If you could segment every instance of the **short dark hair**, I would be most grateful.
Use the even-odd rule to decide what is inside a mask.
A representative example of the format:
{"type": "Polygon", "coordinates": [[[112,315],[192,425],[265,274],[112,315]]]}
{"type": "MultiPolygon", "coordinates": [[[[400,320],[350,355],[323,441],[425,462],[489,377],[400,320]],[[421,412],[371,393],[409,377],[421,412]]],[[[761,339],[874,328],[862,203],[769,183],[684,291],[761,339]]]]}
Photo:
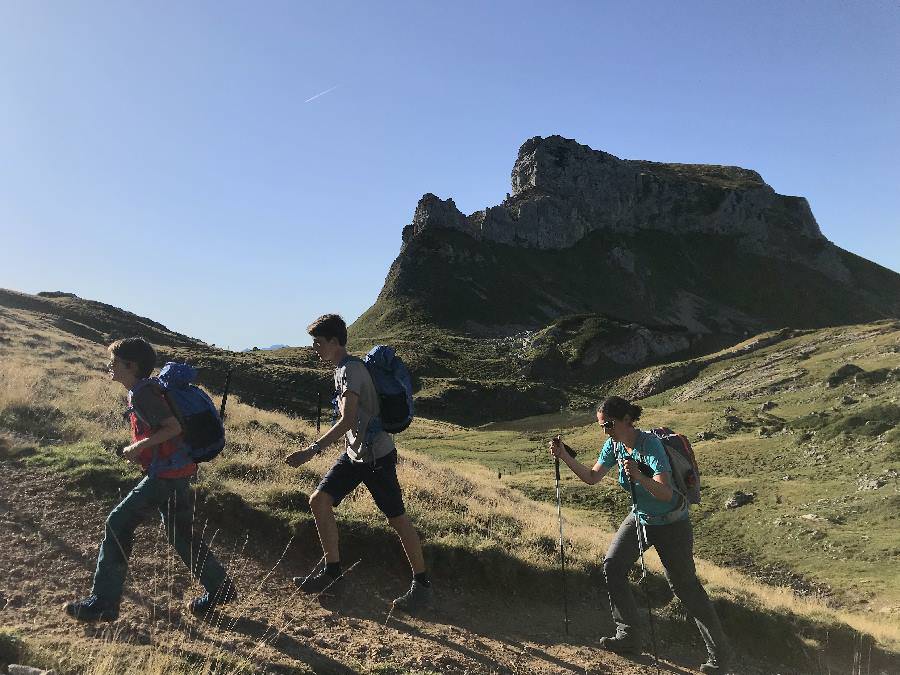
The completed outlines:
{"type": "Polygon", "coordinates": [[[321,316],[311,323],[307,328],[308,334],[313,337],[319,337],[328,339],[332,338],[336,338],[341,346],[346,346],[347,340],[347,327],[345,322],[341,316],[337,314],[326,314],[321,316]]]}
{"type": "Polygon", "coordinates": [[[626,415],[630,416],[632,422],[636,422],[640,417],[642,410],[641,406],[634,404],[623,398],[618,396],[613,396],[604,400],[597,408],[598,413],[603,412],[604,418],[623,419],[626,415]]]}
{"type": "Polygon", "coordinates": [[[131,337],[118,340],[108,346],[109,353],[123,360],[136,363],[138,367],[137,376],[142,379],[150,376],[156,364],[157,354],[153,346],[146,339],[139,337],[131,337]]]}

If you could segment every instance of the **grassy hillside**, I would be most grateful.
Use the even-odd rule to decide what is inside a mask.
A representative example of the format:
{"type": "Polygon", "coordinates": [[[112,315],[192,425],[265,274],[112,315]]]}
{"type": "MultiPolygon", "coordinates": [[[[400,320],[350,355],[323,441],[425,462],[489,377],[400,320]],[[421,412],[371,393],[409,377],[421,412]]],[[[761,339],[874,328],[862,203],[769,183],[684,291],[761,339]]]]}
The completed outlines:
{"type": "MultiPolygon", "coordinates": [[[[79,338],[104,347],[116,339],[133,336],[143,337],[156,345],[162,363],[169,360],[187,361],[198,368],[200,382],[216,394],[221,394],[229,370],[234,369],[230,390],[247,402],[271,410],[278,410],[310,417],[315,415],[318,391],[329,392],[324,398],[330,398],[329,371],[322,366],[310,348],[290,348],[268,351],[232,352],[174,332],[153,320],[104,303],[80,298],[69,293],[54,292],[31,295],[0,288],[0,308],[24,311],[44,327],[56,329],[71,336],[67,344],[79,338]]],[[[24,336],[27,345],[41,350],[44,340],[39,333],[24,336]]],[[[55,355],[70,363],[78,363],[81,357],[65,354],[65,349],[55,351],[55,355]]],[[[54,356],[51,351],[43,350],[45,356],[54,356]]]]}
{"type": "MultiPolygon", "coordinates": [[[[80,629],[59,615],[60,602],[86,590],[105,513],[138,476],[110,452],[128,439],[121,421],[122,392],[104,378],[102,346],[60,331],[45,314],[0,308],[0,470],[6,478],[4,529],[0,530],[0,622],[0,662],[13,656],[57,667],[59,672],[464,672],[584,672],[585,664],[628,674],[645,668],[596,651],[596,636],[610,629],[599,566],[613,523],[626,509],[621,493],[609,488],[578,488],[568,476],[564,485],[572,635],[561,637],[557,535],[551,469],[544,448],[547,437],[560,428],[586,458],[598,439],[588,413],[555,414],[476,430],[422,419],[399,439],[404,460],[399,469],[409,510],[426,541],[426,555],[440,585],[441,609],[427,620],[384,616],[384,606],[407,582],[400,548],[364,490],[349,498],[339,513],[344,559],[355,563],[353,600],[326,607],[292,593],[289,578],[314,564],[319,547],[305,500],[330,462],[324,456],[299,471],[286,470],[279,458],[311,437],[311,420],[255,409],[235,399],[228,418],[229,450],[205,469],[198,490],[198,516],[237,576],[245,597],[234,611],[213,625],[198,624],[177,606],[191,586],[152,526],[132,568],[152,574],[152,583],[132,583],[122,619],[108,627],[80,629]]],[[[754,557],[743,569],[756,575],[759,561],[788,566],[805,580],[834,585],[828,596],[779,589],[733,570],[702,562],[701,570],[750,673],[844,671],[863,654],[878,668],[894,669],[895,657],[883,651],[898,641],[896,619],[879,609],[896,608],[886,543],[862,539],[862,522],[897,486],[874,469],[890,465],[895,432],[869,424],[869,412],[838,425],[837,410],[820,426],[810,423],[808,411],[821,406],[788,379],[778,369],[790,367],[784,350],[821,350],[807,355],[811,378],[833,367],[833,340],[868,373],[827,390],[830,397],[870,394],[872,405],[889,404],[895,366],[898,327],[887,324],[798,336],[763,349],[710,362],[693,380],[648,402],[647,420],[668,422],[690,434],[709,429],[727,437],[697,444],[707,481],[706,502],[698,526],[698,549],[715,558],[726,543],[754,557]],[[838,464],[824,486],[800,464],[780,466],[773,434],[753,445],[751,428],[725,434],[722,396],[750,421],[759,388],[779,404],[764,419],[782,416],[787,430],[835,440],[849,429],[868,444],[872,478],[888,481],[870,492],[844,482],[858,514],[843,514],[844,523],[808,521],[827,535],[808,537],[816,546],[804,546],[807,503],[844,496],[836,489],[838,464]],[[756,514],[756,507],[775,501],[771,492],[743,511],[724,512],[717,503],[733,486],[756,487],[772,469],[793,474],[777,486],[784,512],[756,514]],[[856,579],[850,579],[819,551],[830,541],[845,555],[858,532],[856,579]],[[768,517],[790,521],[776,547],[762,548],[768,517]],[[750,375],[773,371],[759,382],[728,375],[730,367],[750,375]],[[876,596],[859,599],[856,594],[869,583],[876,596]],[[750,451],[764,458],[753,464],[750,451]]],[[[683,671],[700,660],[693,633],[657,573],[645,587],[660,622],[664,658],[683,671]]],[[[890,521],[883,519],[887,541],[896,541],[890,521]]],[[[831,511],[817,505],[816,516],[832,517],[831,511]]]]}
{"type": "MultiPolygon", "coordinates": [[[[670,426],[692,438],[703,472],[704,500],[694,515],[698,552],[709,560],[745,571],[769,583],[791,586],[804,595],[820,597],[829,606],[867,615],[886,625],[900,626],[900,526],[895,516],[900,496],[900,323],[880,323],[815,331],[780,332],[691,363],[663,367],[693,374],[687,381],[642,401],[646,426],[670,426]],[[732,510],[724,504],[737,490],[756,495],[751,504],[732,510]]],[[[510,476],[509,480],[531,497],[552,501],[555,497],[540,446],[545,438],[561,432],[573,447],[582,448],[585,463],[592,462],[602,439],[589,414],[541,416],[513,423],[495,424],[445,440],[428,441],[430,451],[440,457],[474,460],[510,476]]],[[[614,485],[591,489],[569,477],[566,483],[567,500],[602,515],[606,522],[615,523],[626,507],[625,497],[614,485]]],[[[612,389],[629,397],[660,368],[626,377],[612,389]]]]}

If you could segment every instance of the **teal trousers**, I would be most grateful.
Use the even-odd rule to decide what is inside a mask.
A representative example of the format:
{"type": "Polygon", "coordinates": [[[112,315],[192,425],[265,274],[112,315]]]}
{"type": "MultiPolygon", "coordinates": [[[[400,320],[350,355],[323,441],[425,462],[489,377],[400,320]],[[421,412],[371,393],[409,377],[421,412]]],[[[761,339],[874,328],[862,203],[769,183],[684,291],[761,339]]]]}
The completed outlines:
{"type": "MultiPolygon", "coordinates": [[[[193,502],[189,478],[168,479],[145,476],[111,512],[106,521],[105,535],[99,553],[92,591],[104,604],[118,605],[122,595],[136,528],[155,514],[162,516],[168,541],[175,549],[183,561],[208,592],[213,593],[226,581],[226,572],[202,539],[193,537],[193,502]]],[[[154,576],[153,570],[141,570],[140,575],[144,583],[154,576]]]]}

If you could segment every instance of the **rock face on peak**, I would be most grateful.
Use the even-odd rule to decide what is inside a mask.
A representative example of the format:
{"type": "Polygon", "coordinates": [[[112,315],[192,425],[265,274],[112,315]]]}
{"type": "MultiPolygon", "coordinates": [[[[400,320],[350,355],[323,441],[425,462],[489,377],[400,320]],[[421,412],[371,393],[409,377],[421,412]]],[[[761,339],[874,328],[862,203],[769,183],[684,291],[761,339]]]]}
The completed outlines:
{"type": "Polygon", "coordinates": [[[532,138],[522,145],[511,174],[512,194],[501,204],[464,216],[450,199],[444,201],[429,193],[418,204],[412,224],[404,232],[404,242],[430,227],[456,229],[478,239],[538,249],[563,249],[573,246],[591,232],[602,230],[619,233],[654,230],[678,234],[693,232],[733,235],[755,250],[770,250],[797,238],[824,239],[805,199],[778,195],[755,171],[729,166],[673,164],[623,159],[558,136],[532,138]]]}
{"type": "Polygon", "coordinates": [[[420,200],[415,210],[412,223],[404,228],[402,238],[405,243],[427,229],[438,228],[443,228],[459,230],[476,238],[480,238],[480,233],[476,228],[457,207],[453,199],[442,200],[434,194],[427,193],[420,200]]]}

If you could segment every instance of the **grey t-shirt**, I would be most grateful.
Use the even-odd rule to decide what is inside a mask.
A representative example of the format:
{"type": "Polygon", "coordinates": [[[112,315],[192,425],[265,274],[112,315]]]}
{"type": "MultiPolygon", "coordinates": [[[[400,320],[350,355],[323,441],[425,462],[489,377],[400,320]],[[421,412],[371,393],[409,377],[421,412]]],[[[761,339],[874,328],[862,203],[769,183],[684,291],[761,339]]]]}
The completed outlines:
{"type": "Polygon", "coordinates": [[[374,383],[364,363],[352,357],[334,370],[334,381],[339,400],[349,391],[354,392],[359,397],[358,414],[354,425],[345,434],[346,451],[352,461],[363,462],[381,458],[396,450],[391,435],[384,431],[380,431],[371,439],[371,443],[366,443],[368,426],[372,418],[380,414],[379,400],[374,383]]]}
{"type": "Polygon", "coordinates": [[[164,420],[175,415],[160,393],[158,386],[151,384],[140,388],[131,398],[130,405],[137,413],[139,418],[153,429],[158,429],[164,420]]]}

